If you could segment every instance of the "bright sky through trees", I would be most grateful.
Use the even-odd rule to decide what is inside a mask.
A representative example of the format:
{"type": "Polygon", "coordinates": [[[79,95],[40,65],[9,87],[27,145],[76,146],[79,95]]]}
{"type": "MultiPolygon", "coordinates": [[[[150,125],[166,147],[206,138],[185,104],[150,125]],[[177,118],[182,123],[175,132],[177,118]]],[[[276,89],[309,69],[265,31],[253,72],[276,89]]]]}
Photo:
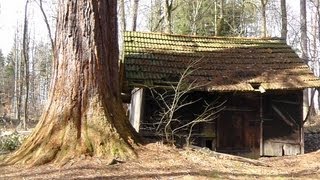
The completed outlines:
{"type": "MultiPolygon", "coordinates": [[[[14,35],[17,29],[16,27],[20,25],[21,26],[23,22],[23,15],[25,0],[0,0],[0,48],[6,56],[8,54],[13,45],[14,39],[14,35]]],[[[43,41],[48,42],[47,35],[47,31],[44,23],[38,6],[34,3],[30,3],[29,26],[31,32],[30,34],[31,38],[33,38],[37,41],[43,41]]],[[[299,13],[299,0],[291,0],[286,3],[292,8],[294,8],[294,12],[299,13]]],[[[150,0],[141,0],[140,4],[142,9],[146,7],[149,1],[150,0]]],[[[143,21],[138,22],[138,27],[142,27],[144,25],[140,23],[146,20],[141,20],[143,21]]],[[[139,19],[146,19],[140,15],[139,19]]],[[[128,26],[132,23],[128,22],[128,26]]],[[[144,29],[146,28],[141,28],[144,29]]]]}
{"type": "MultiPolygon", "coordinates": [[[[17,31],[17,26],[23,26],[24,10],[25,0],[0,0],[0,48],[6,56],[11,49],[13,45],[15,32],[17,31]]],[[[30,34],[31,38],[35,38],[38,41],[47,41],[47,31],[44,23],[38,6],[34,3],[30,3],[29,18],[31,19],[29,20],[30,34]]],[[[23,32],[18,32],[21,34],[23,32]]],[[[22,31],[22,28],[19,29],[22,31]]]]}

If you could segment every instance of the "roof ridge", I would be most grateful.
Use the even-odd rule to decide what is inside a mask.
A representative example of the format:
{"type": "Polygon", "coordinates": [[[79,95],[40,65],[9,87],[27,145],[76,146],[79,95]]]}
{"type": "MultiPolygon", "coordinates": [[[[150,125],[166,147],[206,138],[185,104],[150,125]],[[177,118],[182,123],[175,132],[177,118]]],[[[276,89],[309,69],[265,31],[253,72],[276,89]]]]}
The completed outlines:
{"type": "Polygon", "coordinates": [[[124,35],[127,36],[129,36],[133,34],[145,35],[166,36],[174,37],[191,38],[202,38],[219,39],[232,39],[236,40],[239,39],[239,40],[243,39],[248,40],[274,40],[285,41],[285,39],[278,37],[249,37],[231,36],[207,36],[195,35],[177,34],[172,34],[160,32],[151,32],[133,31],[125,31],[124,35]]]}

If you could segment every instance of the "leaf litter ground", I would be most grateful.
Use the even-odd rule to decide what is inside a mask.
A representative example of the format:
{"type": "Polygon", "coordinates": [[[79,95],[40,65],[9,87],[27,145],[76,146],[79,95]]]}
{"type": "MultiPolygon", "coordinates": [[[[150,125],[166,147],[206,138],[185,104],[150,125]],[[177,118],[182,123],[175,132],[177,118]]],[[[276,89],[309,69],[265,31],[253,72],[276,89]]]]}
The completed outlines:
{"type": "Polygon", "coordinates": [[[0,167],[0,179],[83,179],[81,178],[90,179],[216,179],[304,179],[320,179],[320,151],[297,156],[278,157],[268,158],[261,158],[256,162],[261,162],[261,166],[250,162],[239,161],[236,159],[224,158],[224,156],[215,156],[208,152],[200,149],[179,149],[158,143],[150,143],[145,145],[141,145],[137,150],[138,158],[123,162],[114,161],[113,165],[108,165],[109,161],[101,159],[86,157],[79,158],[61,167],[57,167],[49,164],[41,166],[28,168],[16,166],[12,166],[0,167]]]}

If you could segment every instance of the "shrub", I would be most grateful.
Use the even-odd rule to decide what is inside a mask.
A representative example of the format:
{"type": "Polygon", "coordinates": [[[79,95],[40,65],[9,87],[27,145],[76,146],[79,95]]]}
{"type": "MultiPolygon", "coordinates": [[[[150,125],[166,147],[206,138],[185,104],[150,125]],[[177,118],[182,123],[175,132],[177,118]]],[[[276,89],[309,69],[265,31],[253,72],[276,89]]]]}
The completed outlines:
{"type": "Polygon", "coordinates": [[[0,151],[13,151],[17,149],[22,143],[26,136],[24,136],[16,132],[12,134],[0,137],[0,151]]]}

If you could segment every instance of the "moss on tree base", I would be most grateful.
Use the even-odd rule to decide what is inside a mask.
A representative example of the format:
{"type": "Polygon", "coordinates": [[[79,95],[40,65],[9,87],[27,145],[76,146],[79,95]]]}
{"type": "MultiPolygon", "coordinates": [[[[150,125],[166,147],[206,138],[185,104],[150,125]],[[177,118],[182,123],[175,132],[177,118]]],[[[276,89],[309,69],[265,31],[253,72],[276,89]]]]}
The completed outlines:
{"type": "MultiPolygon", "coordinates": [[[[33,132],[17,151],[7,157],[4,162],[9,165],[14,164],[25,164],[33,166],[52,162],[58,164],[65,164],[72,159],[87,156],[109,159],[111,163],[114,159],[125,160],[129,158],[135,157],[132,145],[133,140],[128,136],[128,132],[132,131],[130,127],[124,128],[123,126],[122,129],[127,129],[127,132],[119,133],[115,126],[112,122],[116,121],[126,126],[130,125],[127,122],[121,108],[117,109],[114,111],[116,119],[107,114],[100,102],[92,99],[88,109],[80,117],[74,114],[70,113],[57,114],[49,109],[48,113],[43,116],[33,132]]],[[[73,112],[72,108],[68,111],[73,112]]]]}
{"type": "Polygon", "coordinates": [[[131,143],[134,131],[126,117],[120,99],[118,60],[117,15],[117,0],[99,1],[71,1],[61,0],[58,7],[59,9],[57,24],[56,43],[54,49],[54,58],[51,89],[48,104],[38,124],[33,132],[16,152],[6,158],[5,164],[18,164],[39,165],[51,162],[61,164],[65,163],[72,159],[83,156],[87,156],[111,159],[125,159],[134,156],[134,152],[131,143]]]}

